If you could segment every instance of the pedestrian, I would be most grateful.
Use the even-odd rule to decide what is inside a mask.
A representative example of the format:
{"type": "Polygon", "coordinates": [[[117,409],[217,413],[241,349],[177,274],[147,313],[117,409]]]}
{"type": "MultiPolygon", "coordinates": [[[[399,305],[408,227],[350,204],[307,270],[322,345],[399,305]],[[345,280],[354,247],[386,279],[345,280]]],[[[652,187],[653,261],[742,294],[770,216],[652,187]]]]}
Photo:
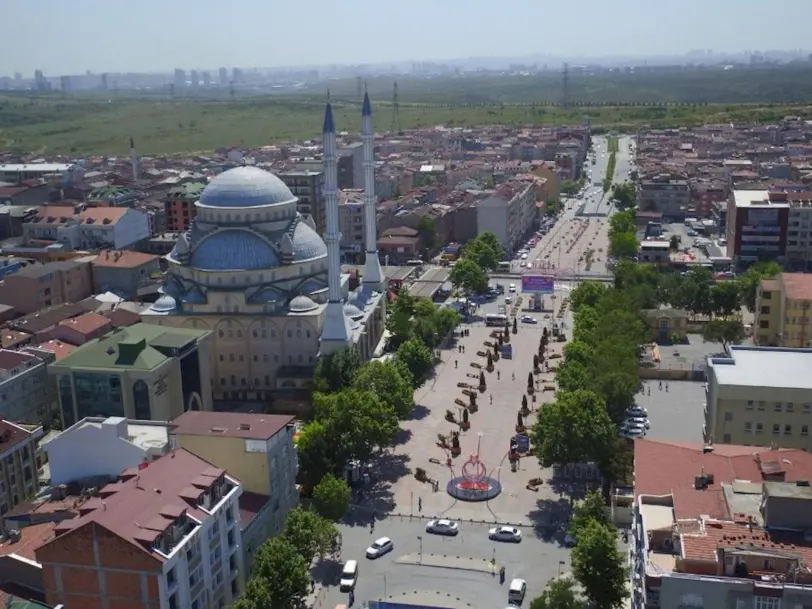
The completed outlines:
{"type": "Polygon", "coordinates": [[[515,381],[515,372],[512,372],[512,380],[515,381]]]}
{"type": "Polygon", "coordinates": [[[455,369],[458,368],[458,360],[455,359],[455,369]]]}
{"type": "Polygon", "coordinates": [[[497,371],[497,380],[501,379],[500,378],[500,371],[497,371]]]}
{"type": "Polygon", "coordinates": [[[493,404],[493,397],[491,393],[489,396],[489,400],[491,405],[493,404]]]}
{"type": "Polygon", "coordinates": [[[418,510],[422,512],[422,499],[420,496],[418,499],[418,510]]]}
{"type": "Polygon", "coordinates": [[[665,387],[665,391],[668,392],[669,390],[668,382],[666,382],[665,387]]]}
{"type": "Polygon", "coordinates": [[[661,392],[663,388],[663,384],[662,381],[659,381],[659,389],[661,392]]]}

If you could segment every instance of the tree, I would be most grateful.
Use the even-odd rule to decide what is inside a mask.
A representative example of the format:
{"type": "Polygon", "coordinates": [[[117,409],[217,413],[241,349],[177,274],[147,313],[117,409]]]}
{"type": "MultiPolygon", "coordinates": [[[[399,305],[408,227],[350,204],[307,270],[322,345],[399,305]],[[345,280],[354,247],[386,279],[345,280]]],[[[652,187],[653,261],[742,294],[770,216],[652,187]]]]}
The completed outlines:
{"type": "Polygon", "coordinates": [[[590,382],[590,369],[583,363],[576,361],[565,360],[560,364],[556,374],[556,380],[559,391],[574,391],[587,388],[590,382]]]}
{"type": "Polygon", "coordinates": [[[555,216],[562,210],[563,206],[559,198],[553,197],[549,197],[545,202],[544,210],[544,214],[548,216],[555,216]]]}
{"type": "Polygon", "coordinates": [[[433,358],[431,349],[422,341],[416,338],[411,338],[399,347],[396,355],[398,362],[405,366],[412,376],[413,380],[413,385],[416,387],[422,383],[424,377],[432,367],[433,363],[433,358]]]}
{"type": "Polygon", "coordinates": [[[533,600],[529,605],[529,609],[585,609],[585,603],[578,595],[575,589],[575,583],[570,577],[564,576],[560,576],[551,580],[547,585],[541,595],[533,600]]]}
{"type": "Polygon", "coordinates": [[[436,249],[438,242],[438,235],[434,218],[424,215],[419,218],[417,229],[421,244],[423,248],[430,251],[436,249]]]}
{"type": "Polygon", "coordinates": [[[618,232],[611,235],[609,247],[610,254],[616,258],[632,258],[636,256],[638,251],[638,242],[634,232],[618,232]]]}
{"type": "Polygon", "coordinates": [[[406,365],[398,360],[383,361],[371,361],[364,364],[358,372],[353,383],[353,387],[363,390],[370,391],[392,406],[400,419],[408,419],[414,409],[414,392],[412,376],[406,365]]]}
{"type": "Polygon", "coordinates": [[[328,393],[337,392],[351,385],[356,374],[363,363],[359,351],[353,347],[337,351],[325,357],[319,359],[315,369],[314,378],[314,387],[316,391],[328,393]]]}
{"type": "Polygon", "coordinates": [[[636,205],[636,194],[635,185],[631,182],[624,182],[620,184],[615,184],[612,195],[615,200],[615,205],[619,210],[633,209],[636,205]]]}
{"type": "Polygon", "coordinates": [[[299,609],[305,607],[305,601],[309,591],[310,578],[308,570],[309,564],[293,544],[282,537],[276,537],[265,541],[259,548],[253,560],[253,576],[249,581],[242,597],[232,606],[236,609],[299,609]]]}
{"type": "Polygon", "coordinates": [[[731,315],[740,308],[740,300],[739,285],[733,281],[722,281],[715,284],[711,289],[711,297],[712,309],[715,314],[727,317],[731,315]]]}
{"type": "Polygon", "coordinates": [[[676,251],[679,249],[680,243],[680,239],[678,235],[673,235],[670,237],[669,244],[669,249],[672,251],[676,251]]]}
{"type": "Polygon", "coordinates": [[[757,291],[761,280],[774,277],[782,272],[782,268],[777,262],[769,261],[764,261],[755,264],[747,270],[744,274],[739,276],[737,280],[738,281],[742,304],[747,307],[751,313],[755,311],[757,291]]]}
{"type": "Polygon", "coordinates": [[[628,595],[627,584],[627,575],[623,557],[618,547],[615,530],[594,520],[589,520],[581,530],[575,546],[572,551],[572,559],[573,573],[577,581],[582,585],[586,597],[599,609],[619,609],[628,595]]]}
{"type": "Polygon", "coordinates": [[[283,530],[280,536],[274,539],[283,539],[294,548],[297,553],[304,559],[306,567],[309,567],[316,557],[323,557],[335,552],[339,542],[339,533],[334,523],[320,516],[314,511],[300,507],[296,507],[288,513],[283,530]]]}
{"type": "Polygon", "coordinates": [[[450,276],[451,283],[457,288],[461,288],[469,294],[474,293],[482,293],[486,291],[488,286],[488,280],[487,276],[483,270],[474,260],[467,258],[463,258],[457,262],[451,271],[450,276]]]}
{"type": "Polygon", "coordinates": [[[592,391],[580,389],[573,391],[559,391],[554,402],[539,410],[538,418],[531,431],[535,454],[543,467],[560,466],[592,460],[600,465],[608,460],[615,447],[616,429],[609,417],[602,399],[592,391]]]}
{"type": "Polygon", "coordinates": [[[560,193],[567,195],[573,195],[577,194],[580,189],[579,184],[572,180],[566,179],[561,182],[560,189],[560,193]]]}
{"type": "Polygon", "coordinates": [[[607,289],[603,283],[596,281],[589,280],[581,283],[574,289],[570,293],[570,307],[575,314],[583,305],[594,306],[607,289]]]}
{"type": "Polygon", "coordinates": [[[353,388],[348,388],[335,394],[314,394],[313,400],[315,412],[324,422],[326,429],[326,435],[332,443],[335,457],[342,466],[354,459],[368,462],[376,449],[390,444],[396,436],[399,429],[397,413],[391,405],[372,392],[353,388]]]}
{"type": "Polygon", "coordinates": [[[389,308],[386,322],[386,326],[391,335],[390,341],[396,347],[413,336],[413,331],[412,320],[416,304],[418,300],[409,292],[407,288],[401,288],[394,301],[389,308]]]}
{"type": "Polygon", "coordinates": [[[577,537],[590,521],[596,521],[601,524],[607,526],[611,526],[611,518],[609,509],[604,502],[600,493],[593,491],[587,494],[583,501],[576,505],[574,511],[569,529],[577,537]]]}
{"type": "Polygon", "coordinates": [[[472,260],[482,269],[486,271],[490,271],[496,269],[499,263],[505,256],[504,250],[492,232],[486,231],[468,242],[462,253],[462,257],[472,260]]]}
{"type": "Polygon", "coordinates": [[[592,363],[594,355],[594,349],[586,342],[579,340],[573,340],[564,347],[564,356],[567,363],[577,363],[587,367],[592,363]]]}
{"type": "Polygon", "coordinates": [[[337,460],[337,455],[330,436],[330,432],[324,422],[316,420],[305,425],[301,431],[297,443],[297,450],[299,465],[299,477],[303,484],[312,487],[327,474],[340,471],[346,465],[346,461],[337,460]]]}
{"type": "Polygon", "coordinates": [[[610,219],[610,235],[613,233],[636,233],[636,216],[634,210],[628,210],[614,214],[610,219]]]}
{"type": "Polygon", "coordinates": [[[329,473],[318,483],[313,490],[313,505],[317,513],[324,518],[333,521],[339,521],[350,506],[351,494],[349,486],[343,478],[339,478],[329,473]]]}
{"type": "Polygon", "coordinates": [[[744,339],[746,335],[743,325],[740,320],[730,320],[714,319],[707,323],[703,329],[702,335],[705,342],[717,342],[722,344],[726,352],[728,344],[740,344],[744,339]]]}

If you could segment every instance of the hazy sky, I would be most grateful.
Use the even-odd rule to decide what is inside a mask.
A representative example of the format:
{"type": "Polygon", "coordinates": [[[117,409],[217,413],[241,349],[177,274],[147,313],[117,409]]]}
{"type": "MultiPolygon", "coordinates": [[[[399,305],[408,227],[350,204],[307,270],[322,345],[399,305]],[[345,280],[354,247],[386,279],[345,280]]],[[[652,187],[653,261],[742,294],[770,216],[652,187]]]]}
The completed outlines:
{"type": "Polygon", "coordinates": [[[281,2],[270,0],[0,0],[0,75],[21,71],[28,77],[37,67],[49,75],[110,71],[168,71],[175,67],[198,68],[269,66],[463,58],[471,56],[521,56],[536,53],[576,56],[681,54],[699,48],[727,51],[806,48],[809,44],[808,23],[810,0],[683,0],[679,1],[649,0],[407,0],[305,0],[281,2]]]}

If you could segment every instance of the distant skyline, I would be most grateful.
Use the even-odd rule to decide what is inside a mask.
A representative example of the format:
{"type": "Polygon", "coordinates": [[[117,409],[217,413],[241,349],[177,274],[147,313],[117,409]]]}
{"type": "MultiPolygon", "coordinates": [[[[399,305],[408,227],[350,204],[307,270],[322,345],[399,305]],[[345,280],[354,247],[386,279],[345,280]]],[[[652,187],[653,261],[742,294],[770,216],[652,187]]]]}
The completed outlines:
{"type": "Polygon", "coordinates": [[[49,75],[112,72],[165,72],[174,68],[269,67],[449,60],[470,57],[519,57],[535,55],[566,57],[630,57],[681,55],[696,49],[710,49],[718,53],[739,53],[751,50],[795,50],[809,47],[807,19],[809,0],[780,0],[774,7],[755,0],[684,0],[678,3],[643,0],[579,0],[561,3],[518,0],[502,4],[487,0],[412,0],[407,3],[352,0],[313,0],[275,4],[260,0],[241,0],[230,3],[212,0],[139,0],[135,2],[92,0],[57,2],[50,0],[5,0],[0,11],[0,37],[5,52],[0,53],[0,76],[20,72],[29,78],[37,68],[49,75]]]}

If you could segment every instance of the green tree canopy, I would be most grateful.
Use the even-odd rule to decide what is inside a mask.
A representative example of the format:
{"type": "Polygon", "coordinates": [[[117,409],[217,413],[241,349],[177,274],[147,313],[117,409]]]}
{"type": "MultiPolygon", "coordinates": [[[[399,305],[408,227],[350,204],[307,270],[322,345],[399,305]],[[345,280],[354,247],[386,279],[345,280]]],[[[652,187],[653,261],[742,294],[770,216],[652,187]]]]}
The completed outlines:
{"type": "Polygon", "coordinates": [[[417,228],[422,247],[427,250],[434,250],[438,245],[438,235],[435,222],[433,218],[424,214],[419,220],[417,228]]]}
{"type": "Polygon", "coordinates": [[[543,467],[561,466],[591,460],[601,464],[609,459],[615,447],[616,429],[609,417],[603,400],[593,392],[581,389],[573,391],[559,391],[554,402],[547,405],[539,411],[538,418],[531,431],[535,453],[543,467]]]}
{"type": "Polygon", "coordinates": [[[704,342],[717,342],[722,344],[726,351],[728,344],[740,344],[744,339],[746,335],[743,325],[740,320],[734,320],[714,319],[707,323],[703,328],[702,334],[704,342]]]}
{"type": "Polygon", "coordinates": [[[307,569],[316,557],[323,557],[333,553],[337,550],[339,542],[339,534],[338,530],[333,522],[320,516],[314,511],[300,507],[296,507],[288,513],[283,530],[280,536],[271,540],[281,539],[293,547],[295,551],[304,561],[307,569]]]}
{"type": "Polygon", "coordinates": [[[365,462],[371,458],[376,448],[386,446],[394,440],[399,429],[397,414],[391,404],[387,403],[372,392],[350,387],[335,394],[314,394],[313,402],[317,417],[324,421],[336,458],[342,467],[353,458],[365,462]]]}
{"type": "Polygon", "coordinates": [[[450,272],[450,279],[454,287],[463,289],[469,294],[477,292],[481,293],[486,291],[488,284],[488,278],[484,271],[474,260],[467,258],[463,258],[457,262],[450,272]]]}
{"type": "Polygon", "coordinates": [[[309,589],[310,578],[308,569],[309,565],[305,558],[298,552],[296,547],[283,537],[276,537],[266,541],[259,548],[253,560],[253,576],[249,581],[243,594],[233,606],[236,609],[303,609],[309,589]]]}
{"type": "Polygon", "coordinates": [[[327,474],[313,489],[313,505],[316,511],[321,517],[334,522],[340,520],[350,506],[351,495],[351,491],[346,481],[331,474],[327,474]]]}
{"type": "Polygon", "coordinates": [[[503,260],[505,254],[504,250],[493,232],[486,231],[468,242],[464,248],[462,254],[462,258],[474,261],[483,271],[490,271],[496,269],[499,262],[503,260]]]}
{"type": "Polygon", "coordinates": [[[577,537],[590,521],[596,521],[601,524],[607,526],[611,526],[611,521],[610,510],[604,502],[601,494],[593,491],[587,494],[583,501],[579,502],[575,507],[569,528],[577,537]]]}
{"type": "Polygon", "coordinates": [[[766,261],[756,263],[743,274],[737,278],[742,302],[748,309],[751,313],[755,311],[757,291],[761,280],[774,277],[783,271],[778,262],[766,261]]]}
{"type": "Polygon", "coordinates": [[[355,388],[372,392],[394,409],[400,419],[407,419],[412,413],[414,406],[414,397],[413,378],[406,365],[397,360],[383,361],[371,361],[364,364],[358,372],[353,383],[355,388]]]}
{"type": "Polygon", "coordinates": [[[433,358],[431,350],[421,339],[413,338],[401,344],[396,353],[397,360],[408,369],[412,376],[415,385],[422,382],[425,375],[431,370],[433,363],[433,358]]]}
{"type": "Polygon", "coordinates": [[[570,292],[570,306],[573,312],[577,313],[581,306],[585,305],[590,306],[594,306],[606,290],[606,285],[600,282],[588,280],[580,283],[577,287],[570,292]]]}
{"type": "Polygon", "coordinates": [[[561,182],[560,186],[560,190],[562,194],[569,195],[573,195],[577,194],[580,189],[579,183],[572,180],[566,179],[561,182]]]}
{"type": "Polygon", "coordinates": [[[329,393],[336,392],[351,385],[354,378],[363,362],[359,352],[355,347],[349,348],[337,351],[327,356],[319,358],[314,372],[314,387],[316,391],[329,393]]]}
{"type": "Polygon", "coordinates": [[[299,463],[299,478],[306,486],[313,486],[328,473],[337,472],[347,463],[337,460],[340,456],[336,454],[335,448],[332,443],[333,439],[330,435],[330,431],[323,421],[315,420],[304,426],[300,433],[297,443],[297,451],[299,463]]]}
{"type": "Polygon", "coordinates": [[[613,233],[636,233],[636,227],[635,214],[634,210],[629,210],[625,211],[619,212],[611,216],[609,229],[610,235],[613,233]]]}
{"type": "Polygon", "coordinates": [[[616,207],[621,210],[631,209],[636,206],[636,191],[634,183],[626,181],[620,184],[615,184],[613,190],[612,196],[616,201],[616,207]]]}
{"type": "Polygon", "coordinates": [[[584,590],[585,595],[598,609],[619,609],[628,595],[627,582],[627,572],[624,565],[624,558],[618,547],[616,530],[590,519],[580,530],[576,544],[572,551],[573,574],[584,590]]]}
{"type": "Polygon", "coordinates": [[[739,292],[739,285],[733,281],[720,281],[713,286],[711,290],[711,299],[713,312],[717,315],[728,317],[740,309],[741,296],[739,292]]]}
{"type": "Polygon", "coordinates": [[[575,583],[570,577],[564,576],[560,576],[551,580],[547,585],[541,595],[533,600],[529,605],[529,609],[585,609],[585,604],[584,600],[580,598],[576,591],[575,583]]]}
{"type": "Polygon", "coordinates": [[[391,342],[396,346],[412,337],[412,320],[418,300],[405,287],[400,289],[395,299],[389,307],[387,319],[386,323],[387,329],[391,334],[391,342]]]}
{"type": "Polygon", "coordinates": [[[587,388],[590,382],[590,370],[587,364],[578,361],[565,359],[559,366],[555,376],[559,391],[574,391],[587,388]]]}
{"type": "Polygon", "coordinates": [[[586,367],[590,366],[593,361],[595,353],[590,344],[579,340],[573,340],[564,346],[564,356],[567,364],[573,363],[577,363],[586,367]]]}
{"type": "Polygon", "coordinates": [[[637,238],[634,232],[615,232],[610,237],[609,251],[611,255],[619,259],[626,258],[632,258],[636,256],[638,251],[638,243],[637,238]]]}

